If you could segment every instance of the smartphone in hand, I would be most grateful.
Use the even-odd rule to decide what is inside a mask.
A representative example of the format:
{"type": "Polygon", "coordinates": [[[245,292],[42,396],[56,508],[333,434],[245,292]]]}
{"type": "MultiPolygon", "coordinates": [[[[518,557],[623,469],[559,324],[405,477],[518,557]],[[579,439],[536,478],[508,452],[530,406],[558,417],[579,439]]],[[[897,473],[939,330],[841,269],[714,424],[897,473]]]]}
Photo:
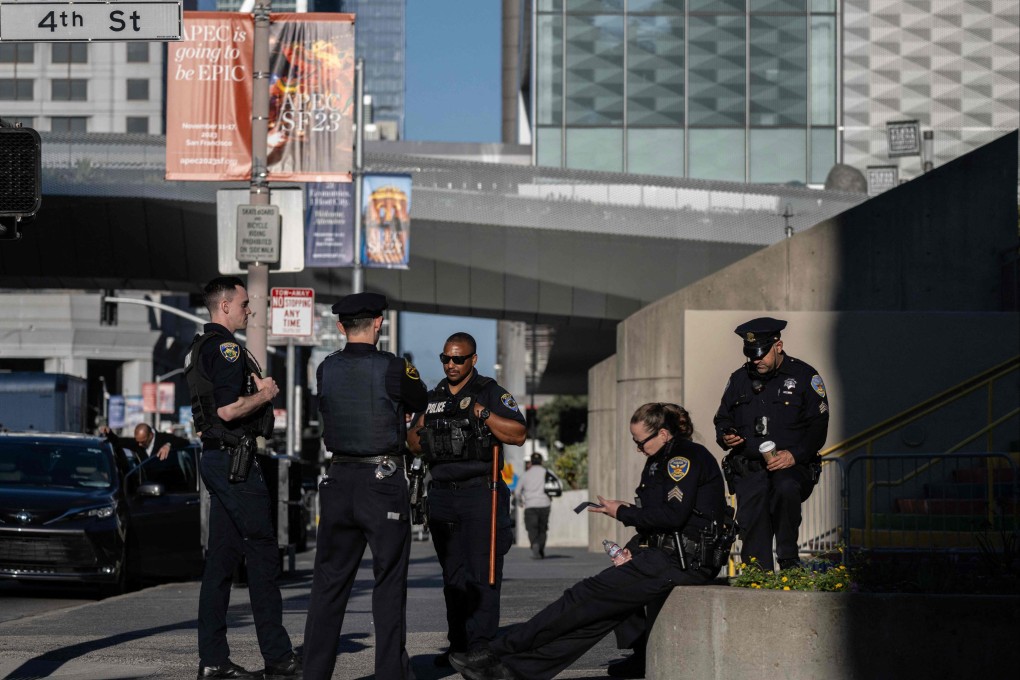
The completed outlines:
{"type": "Polygon", "coordinates": [[[596,507],[600,508],[604,505],[597,503],[588,501],[580,504],[574,508],[574,512],[579,514],[585,510],[590,507],[596,507]]]}

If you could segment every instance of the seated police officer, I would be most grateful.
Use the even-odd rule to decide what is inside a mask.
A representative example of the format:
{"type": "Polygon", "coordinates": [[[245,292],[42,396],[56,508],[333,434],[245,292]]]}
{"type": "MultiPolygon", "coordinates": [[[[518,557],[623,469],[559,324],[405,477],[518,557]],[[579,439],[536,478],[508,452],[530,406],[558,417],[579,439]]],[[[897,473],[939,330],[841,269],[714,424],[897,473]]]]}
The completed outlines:
{"type": "Polygon", "coordinates": [[[818,454],[826,439],[829,416],[826,388],[815,368],[784,353],[781,332],[787,325],[786,321],[763,317],[743,323],[734,330],[743,339],[744,366],[731,374],[714,421],[719,445],[730,452],[724,461],[728,481],[737,499],[737,522],[741,529],[742,559],[747,564],[753,556],[764,570],[773,570],[773,536],[780,569],[799,565],[798,536],[802,514],[801,505],[809,496],[817,480],[820,467],[818,454]]]}
{"type": "Polygon", "coordinates": [[[316,373],[324,442],[331,455],[328,475],[319,485],[321,517],[317,532],[313,582],[305,631],[305,680],[331,679],[337,658],[337,647],[347,604],[366,545],[371,548],[375,586],[372,601],[375,630],[375,678],[401,680],[413,677],[406,648],[406,584],[410,546],[409,493],[404,468],[405,414],[424,409],[427,391],[412,363],[376,348],[387,302],[385,297],[371,292],[348,295],[331,308],[338,317],[337,328],[348,338],[344,349],[329,355],[318,368],[316,373]]]}
{"type": "Polygon", "coordinates": [[[248,587],[260,650],[266,662],[265,678],[300,678],[301,665],[282,623],[282,598],[277,582],[280,562],[276,534],[272,526],[270,496],[259,465],[254,455],[255,437],[271,435],[273,419],[271,400],[280,392],[272,377],[261,378],[261,369],[248,351],[240,345],[232,333],[245,328],[250,315],[249,298],[242,280],[236,277],[217,277],[204,286],[204,301],[212,320],[195,339],[186,360],[185,373],[189,387],[196,430],[202,434],[203,453],[200,465],[202,478],[210,494],[208,549],[199,600],[198,629],[200,664],[198,678],[263,678],[263,672],[251,673],[230,661],[226,636],[228,607],[233,576],[243,557],[247,563],[248,587]]]}
{"type": "Polygon", "coordinates": [[[502,444],[522,445],[526,437],[526,421],[513,396],[492,379],[478,374],[475,368],[478,359],[474,337],[462,331],[449,336],[440,355],[446,377],[429,393],[427,407],[407,433],[411,452],[421,452],[432,474],[428,499],[428,525],[443,572],[448,628],[449,651],[436,657],[435,665],[448,666],[449,653],[482,648],[495,637],[499,624],[503,559],[512,542],[509,490],[498,472],[503,466],[502,444]],[[495,545],[492,539],[492,498],[495,493],[497,511],[495,545]],[[497,472],[495,481],[492,474],[495,455],[497,472]]]}
{"type": "Polygon", "coordinates": [[[631,616],[649,606],[649,625],[674,586],[707,584],[727,559],[734,532],[724,501],[723,481],[717,461],[706,448],[689,440],[692,429],[688,412],[674,403],[650,403],[638,408],[630,420],[630,431],[638,452],[646,457],[634,504],[597,497],[600,504],[587,510],[605,514],[638,531],[624,549],[612,556],[614,566],[578,583],[528,621],[514,626],[483,650],[451,654],[451,663],[468,680],[541,680],[555,677],[631,616]]]}

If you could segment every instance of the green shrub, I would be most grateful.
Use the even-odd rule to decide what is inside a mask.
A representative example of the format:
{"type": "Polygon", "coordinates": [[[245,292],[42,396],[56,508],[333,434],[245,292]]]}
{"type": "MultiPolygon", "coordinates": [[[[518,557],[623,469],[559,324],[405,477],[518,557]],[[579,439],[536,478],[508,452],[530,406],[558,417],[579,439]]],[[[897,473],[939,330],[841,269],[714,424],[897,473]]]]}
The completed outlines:
{"type": "Polygon", "coordinates": [[[751,562],[743,566],[738,576],[730,584],[734,586],[754,589],[804,591],[851,592],[857,590],[852,571],[844,565],[826,561],[814,561],[806,563],[802,566],[775,572],[762,569],[755,558],[751,558],[751,562]]]}

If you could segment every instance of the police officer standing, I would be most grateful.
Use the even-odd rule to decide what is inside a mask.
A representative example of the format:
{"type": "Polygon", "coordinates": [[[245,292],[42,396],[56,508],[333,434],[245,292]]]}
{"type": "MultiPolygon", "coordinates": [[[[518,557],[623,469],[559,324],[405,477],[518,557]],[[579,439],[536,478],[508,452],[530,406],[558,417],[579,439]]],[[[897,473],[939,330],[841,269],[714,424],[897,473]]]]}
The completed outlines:
{"type": "MultiPolygon", "coordinates": [[[[717,461],[706,448],[689,440],[692,430],[688,412],[676,404],[648,403],[639,408],[631,418],[630,431],[636,448],[645,459],[635,504],[598,497],[599,503],[587,511],[605,514],[638,531],[623,550],[611,545],[613,566],[579,582],[529,620],[515,626],[485,648],[465,654],[451,653],[451,664],[469,680],[547,680],[556,676],[624,621],[647,606],[656,614],[674,586],[708,584],[726,561],[734,532],[725,507],[723,481],[717,461]]],[[[640,674],[616,677],[644,677],[640,674]]]]}
{"type": "Polygon", "coordinates": [[[813,367],[783,352],[781,333],[787,322],[763,316],[742,324],[734,330],[742,339],[746,364],[730,376],[714,421],[719,445],[730,452],[724,461],[727,479],[737,498],[737,522],[741,529],[742,559],[747,564],[753,556],[766,571],[774,568],[772,545],[775,536],[776,554],[781,570],[799,565],[798,534],[802,516],[801,504],[810,496],[820,471],[819,453],[827,436],[829,409],[824,381],[813,367]]]}
{"type": "Polygon", "coordinates": [[[280,392],[272,377],[261,378],[261,369],[248,351],[239,344],[232,333],[245,328],[250,315],[249,298],[242,280],[236,277],[217,277],[204,286],[204,301],[212,319],[193,343],[185,365],[196,429],[202,433],[201,475],[211,498],[208,533],[208,551],[200,593],[198,627],[200,665],[197,678],[263,678],[263,672],[251,673],[230,661],[226,635],[228,610],[232,577],[244,556],[247,566],[249,595],[261,652],[266,662],[264,678],[299,678],[302,665],[282,624],[282,597],[276,581],[279,575],[280,557],[271,519],[270,497],[259,465],[254,455],[254,437],[272,434],[272,399],[280,392]]]}
{"type": "Polygon", "coordinates": [[[428,525],[443,572],[450,649],[433,660],[437,666],[449,666],[449,652],[464,652],[485,646],[498,633],[503,559],[512,542],[510,494],[500,474],[493,483],[493,455],[500,470],[503,464],[502,444],[522,445],[526,437],[526,421],[513,396],[493,379],[479,375],[475,369],[477,358],[475,338],[461,331],[449,336],[439,357],[446,377],[428,395],[428,406],[408,432],[408,445],[413,452],[422,452],[432,474],[428,501],[428,525]],[[496,497],[496,542],[492,550],[493,493],[496,497]],[[490,565],[495,581],[490,583],[490,565]]]}
{"type": "Polygon", "coordinates": [[[338,317],[337,328],[348,338],[345,348],[328,356],[317,369],[317,390],[324,429],[323,440],[332,457],[327,477],[319,485],[321,516],[317,535],[313,582],[305,631],[305,679],[326,680],[332,677],[345,610],[366,545],[371,549],[376,584],[372,599],[376,641],[375,677],[402,680],[413,677],[406,648],[406,584],[410,546],[409,496],[403,449],[406,433],[405,414],[425,408],[427,391],[412,363],[376,349],[387,301],[383,295],[359,292],[345,297],[331,308],[338,317]]]}

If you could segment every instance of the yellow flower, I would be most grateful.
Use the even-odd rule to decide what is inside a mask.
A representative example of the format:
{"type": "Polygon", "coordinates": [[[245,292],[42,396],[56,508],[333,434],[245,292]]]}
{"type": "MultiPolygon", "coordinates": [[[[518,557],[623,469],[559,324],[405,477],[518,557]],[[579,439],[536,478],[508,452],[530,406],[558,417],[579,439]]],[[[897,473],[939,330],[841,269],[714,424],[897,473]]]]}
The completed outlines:
{"type": "Polygon", "coordinates": [[[842,588],[843,586],[843,584],[841,583],[836,583],[835,586],[835,588],[842,588]]]}
{"type": "Polygon", "coordinates": [[[754,562],[756,561],[756,557],[751,557],[750,560],[750,562],[754,562]]]}
{"type": "Polygon", "coordinates": [[[790,586],[784,586],[783,589],[785,591],[789,591],[791,589],[790,586]]]}
{"type": "Polygon", "coordinates": [[[788,577],[784,576],[783,575],[782,579],[781,579],[783,583],[786,583],[788,581],[788,577]]]}

